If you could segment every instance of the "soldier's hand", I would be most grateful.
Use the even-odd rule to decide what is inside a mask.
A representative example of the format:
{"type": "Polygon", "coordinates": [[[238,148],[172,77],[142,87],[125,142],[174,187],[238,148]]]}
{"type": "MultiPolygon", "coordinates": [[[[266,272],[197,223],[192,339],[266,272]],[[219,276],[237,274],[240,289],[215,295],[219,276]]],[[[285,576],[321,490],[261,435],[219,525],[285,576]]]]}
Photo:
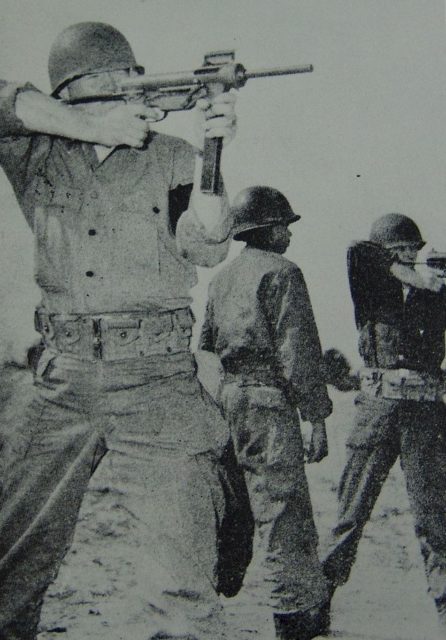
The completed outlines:
{"type": "Polygon", "coordinates": [[[442,269],[438,269],[431,267],[427,267],[425,273],[423,269],[420,274],[425,284],[425,288],[431,291],[438,292],[441,290],[445,283],[445,274],[442,269]]]}
{"type": "Polygon", "coordinates": [[[307,451],[306,460],[309,463],[319,462],[328,455],[328,444],[325,425],[324,421],[312,422],[312,433],[310,443],[307,451]]]}
{"type": "Polygon", "coordinates": [[[205,137],[211,138],[222,137],[225,146],[235,137],[237,121],[235,111],[236,95],[233,91],[221,93],[212,99],[208,98],[203,98],[197,101],[196,108],[196,119],[195,130],[196,146],[202,150],[205,137]]]}
{"type": "Polygon", "coordinates": [[[445,282],[442,270],[423,265],[417,265],[416,269],[410,266],[396,262],[392,264],[390,270],[391,274],[403,283],[419,289],[426,289],[435,292],[439,292],[444,285],[445,282]]]}
{"type": "Polygon", "coordinates": [[[96,120],[94,124],[97,132],[95,136],[97,143],[108,147],[112,147],[122,145],[139,148],[143,146],[150,128],[150,120],[153,120],[153,116],[152,109],[142,104],[121,104],[110,109],[104,113],[93,115],[96,120]]]}

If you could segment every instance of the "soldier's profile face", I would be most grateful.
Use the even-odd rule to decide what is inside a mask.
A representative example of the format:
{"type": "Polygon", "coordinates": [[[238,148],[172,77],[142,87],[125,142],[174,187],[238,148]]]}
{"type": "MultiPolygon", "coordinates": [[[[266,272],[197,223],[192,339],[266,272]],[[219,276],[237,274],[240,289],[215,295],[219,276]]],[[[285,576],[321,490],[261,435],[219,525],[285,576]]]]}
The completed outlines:
{"type": "Polygon", "coordinates": [[[123,70],[105,71],[95,73],[87,74],[78,78],[73,79],[66,87],[68,96],[70,99],[74,100],[104,93],[111,93],[119,89],[121,85],[121,81],[128,78],[132,74],[132,70],[128,69],[121,69],[123,70]]]}
{"type": "Polygon", "coordinates": [[[396,256],[399,262],[406,264],[413,265],[416,261],[417,256],[419,249],[419,245],[416,243],[389,243],[384,246],[388,249],[396,256]]]}
{"type": "Polygon", "coordinates": [[[290,239],[292,234],[287,225],[279,224],[275,224],[270,229],[270,245],[272,250],[277,253],[281,254],[285,253],[290,243],[290,239]]]}

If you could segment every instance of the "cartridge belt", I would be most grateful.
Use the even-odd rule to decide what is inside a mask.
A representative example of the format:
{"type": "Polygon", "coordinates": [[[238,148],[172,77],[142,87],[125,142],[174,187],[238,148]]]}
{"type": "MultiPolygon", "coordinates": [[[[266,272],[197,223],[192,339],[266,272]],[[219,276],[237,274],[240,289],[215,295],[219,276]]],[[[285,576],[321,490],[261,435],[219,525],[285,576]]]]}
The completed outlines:
{"type": "Polygon", "coordinates": [[[285,382],[281,376],[277,372],[276,368],[271,365],[264,363],[257,365],[249,363],[239,363],[238,367],[231,367],[231,371],[225,370],[224,377],[224,382],[226,383],[237,382],[246,385],[257,384],[269,386],[284,386],[285,382]]]}
{"type": "Polygon", "coordinates": [[[112,313],[102,314],[50,314],[43,308],[36,309],[35,320],[36,330],[41,333],[45,346],[64,354],[69,354],[81,360],[94,361],[98,360],[113,361],[163,354],[170,354],[188,350],[192,333],[193,317],[189,308],[183,308],[170,311],[112,313]]]}
{"type": "Polygon", "coordinates": [[[446,385],[443,377],[437,377],[430,374],[407,369],[392,369],[364,368],[360,371],[361,387],[362,391],[374,397],[379,397],[388,399],[403,400],[438,402],[445,402],[446,392],[446,385]]]}

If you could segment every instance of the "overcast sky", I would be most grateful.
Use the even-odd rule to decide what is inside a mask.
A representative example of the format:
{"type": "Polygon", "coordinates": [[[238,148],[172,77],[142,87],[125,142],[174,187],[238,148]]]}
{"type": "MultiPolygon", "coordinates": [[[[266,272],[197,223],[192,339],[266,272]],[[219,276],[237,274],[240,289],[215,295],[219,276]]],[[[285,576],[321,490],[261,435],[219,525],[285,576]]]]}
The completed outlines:
{"type": "MultiPolygon", "coordinates": [[[[345,250],[352,240],[367,236],[374,217],[396,210],[416,218],[429,245],[446,250],[446,240],[443,223],[446,198],[445,74],[445,41],[444,0],[185,0],[0,0],[2,54],[0,60],[0,77],[17,81],[29,80],[46,92],[49,88],[46,67],[50,45],[60,30],[72,23],[87,20],[107,21],[123,31],[134,47],[137,58],[151,72],[192,69],[201,64],[204,52],[233,47],[245,68],[313,63],[314,74],[251,81],[238,94],[238,137],[224,153],[225,180],[231,197],[250,184],[268,184],[282,190],[303,219],[292,227],[294,234],[288,256],[302,267],[308,283],[324,347],[338,346],[355,361],[356,337],[345,269],[345,250]]],[[[39,297],[32,283],[32,242],[7,181],[0,175],[0,289],[3,303],[0,314],[6,346],[14,344],[16,349],[32,340],[32,309],[39,297]]],[[[191,114],[173,114],[161,129],[188,138],[191,122],[191,114]]],[[[201,271],[195,304],[199,316],[203,305],[210,272],[201,271]]]]}

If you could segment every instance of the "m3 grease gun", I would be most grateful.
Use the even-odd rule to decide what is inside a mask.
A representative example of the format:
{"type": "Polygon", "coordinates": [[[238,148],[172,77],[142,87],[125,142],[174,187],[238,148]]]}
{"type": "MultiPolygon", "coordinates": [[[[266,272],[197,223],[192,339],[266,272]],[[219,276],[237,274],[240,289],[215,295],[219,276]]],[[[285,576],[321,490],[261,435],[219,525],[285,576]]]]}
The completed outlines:
{"type": "Polygon", "coordinates": [[[433,269],[440,270],[444,272],[444,277],[446,277],[446,252],[440,252],[433,249],[428,253],[425,264],[433,269]]]}
{"type": "MultiPolygon", "coordinates": [[[[145,105],[156,108],[161,115],[154,120],[162,120],[171,111],[190,110],[200,98],[211,98],[233,88],[237,89],[244,86],[248,79],[313,72],[313,66],[309,65],[258,69],[254,71],[247,71],[242,64],[235,62],[235,51],[213,51],[205,55],[203,65],[196,70],[137,76],[124,79],[111,92],[103,93],[92,96],[80,97],[68,102],[121,99],[133,100],[142,99],[145,105]]],[[[222,147],[222,138],[206,138],[203,153],[203,167],[201,181],[201,192],[219,195],[221,190],[220,179],[220,163],[222,147]]]]}

